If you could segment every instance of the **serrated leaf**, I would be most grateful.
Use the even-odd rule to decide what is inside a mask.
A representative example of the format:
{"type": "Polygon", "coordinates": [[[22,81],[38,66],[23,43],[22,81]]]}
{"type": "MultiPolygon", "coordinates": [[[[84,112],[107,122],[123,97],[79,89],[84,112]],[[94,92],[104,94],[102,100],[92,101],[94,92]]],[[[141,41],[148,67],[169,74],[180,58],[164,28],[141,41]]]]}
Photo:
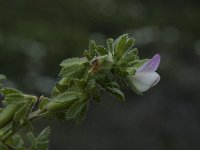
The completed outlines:
{"type": "MultiPolygon", "coordinates": [[[[15,112],[13,119],[12,128],[13,131],[18,131],[21,127],[21,125],[25,123],[26,121],[28,126],[30,124],[28,123],[29,121],[27,117],[28,117],[29,112],[31,109],[34,102],[32,98],[28,98],[30,99],[25,102],[27,103],[22,104],[19,109],[15,112]]],[[[18,105],[20,105],[19,103],[18,105]]]]}
{"type": "Polygon", "coordinates": [[[97,55],[96,50],[97,46],[95,41],[93,40],[92,39],[89,43],[89,51],[91,58],[93,58],[97,55]]]}
{"type": "Polygon", "coordinates": [[[119,99],[120,101],[124,101],[124,95],[121,91],[117,82],[113,81],[114,80],[111,75],[107,74],[109,75],[103,76],[99,76],[101,77],[96,78],[96,81],[100,86],[102,88],[112,95],[119,99]]]}
{"type": "Polygon", "coordinates": [[[45,128],[33,142],[31,147],[30,150],[48,150],[49,138],[51,131],[49,127],[48,127],[46,128],[45,128]]]}
{"type": "Polygon", "coordinates": [[[41,97],[39,104],[39,108],[40,110],[44,109],[51,100],[51,99],[47,97],[43,97],[42,99],[41,97]]]}
{"type": "MultiPolygon", "coordinates": [[[[23,146],[24,142],[22,138],[19,134],[15,133],[17,134],[12,135],[8,140],[7,138],[6,145],[7,146],[9,150],[24,150],[23,146]]],[[[0,149],[1,150],[1,147],[0,149]]]]}
{"type": "Polygon", "coordinates": [[[97,46],[96,50],[97,52],[100,56],[107,55],[108,53],[107,49],[101,46],[97,46]]]}
{"type": "Polygon", "coordinates": [[[98,46],[96,45],[95,41],[91,40],[89,43],[89,50],[85,50],[84,52],[84,56],[86,57],[88,61],[91,61],[96,55],[97,57],[97,50],[98,46]]]}
{"type": "Polygon", "coordinates": [[[101,98],[99,90],[96,85],[92,85],[89,90],[90,91],[90,95],[95,102],[100,103],[101,102],[101,98]]]}
{"type": "Polygon", "coordinates": [[[34,135],[32,132],[28,132],[26,135],[28,140],[30,141],[28,142],[33,142],[35,140],[35,136],[34,135]]]}
{"type": "Polygon", "coordinates": [[[91,61],[93,58],[90,54],[89,50],[84,50],[84,54],[83,52],[84,56],[85,57],[86,57],[88,61],[91,61]]]}
{"type": "Polygon", "coordinates": [[[60,66],[65,67],[67,67],[77,65],[81,65],[88,62],[87,59],[83,58],[82,58],[74,57],[76,58],[71,58],[67,59],[62,62],[61,62],[60,66]]]}
{"type": "Polygon", "coordinates": [[[49,111],[59,111],[69,109],[67,108],[71,107],[72,104],[78,100],[81,99],[85,98],[85,95],[83,93],[77,92],[66,92],[64,93],[63,93],[52,99],[52,101],[46,106],[49,111]]]}
{"type": "Polygon", "coordinates": [[[106,41],[108,50],[111,54],[114,54],[114,40],[110,38],[111,39],[109,39],[106,41]]]}
{"type": "Polygon", "coordinates": [[[84,64],[75,64],[77,65],[66,66],[61,69],[60,76],[63,77],[70,77],[70,76],[74,77],[81,74],[85,69],[85,68],[84,64]]]}
{"type": "Polygon", "coordinates": [[[2,92],[3,96],[6,96],[4,97],[11,95],[23,95],[23,93],[13,88],[3,88],[5,89],[1,89],[1,94],[2,92]]]}
{"type": "Polygon", "coordinates": [[[8,124],[13,120],[13,117],[16,111],[19,109],[20,105],[11,104],[7,106],[6,107],[0,114],[0,128],[2,128],[6,126],[8,124]]]}
{"type": "Polygon", "coordinates": [[[3,102],[3,103],[7,105],[12,104],[18,104],[25,103],[27,101],[24,96],[16,94],[12,94],[14,95],[10,95],[6,97],[5,98],[3,102]]]}
{"type": "Polygon", "coordinates": [[[52,94],[53,97],[55,97],[64,92],[68,89],[68,86],[65,84],[70,84],[68,83],[64,84],[64,82],[62,86],[60,83],[56,83],[56,85],[53,89],[52,94]]]}
{"type": "Polygon", "coordinates": [[[59,102],[57,103],[67,101],[74,99],[77,99],[81,97],[82,95],[82,93],[73,91],[74,92],[66,92],[62,94],[59,95],[52,100],[54,102],[59,102]]]}
{"type": "Polygon", "coordinates": [[[76,102],[69,108],[69,109],[66,113],[66,119],[71,120],[76,120],[74,121],[78,120],[82,120],[83,119],[82,116],[83,118],[82,114],[85,114],[86,109],[87,111],[88,102],[86,101],[80,100],[76,102]]]}
{"type": "Polygon", "coordinates": [[[134,62],[138,60],[139,59],[138,54],[138,52],[137,48],[133,48],[135,49],[131,49],[125,52],[121,58],[117,63],[117,64],[121,66],[125,66],[125,65],[129,64],[129,63],[134,61],[134,62]]]}
{"type": "Polygon", "coordinates": [[[79,116],[76,121],[77,124],[79,124],[83,122],[86,116],[86,115],[88,108],[88,103],[82,110],[80,114],[79,115],[79,116]]]}
{"type": "Polygon", "coordinates": [[[107,87],[106,89],[109,93],[113,95],[121,101],[124,101],[125,99],[123,92],[119,89],[114,87],[107,87]]]}
{"type": "Polygon", "coordinates": [[[126,44],[128,37],[128,36],[129,35],[125,34],[119,37],[119,38],[115,40],[114,45],[114,58],[117,62],[118,61],[126,50],[125,47],[126,49],[126,44]]]}
{"type": "Polygon", "coordinates": [[[130,50],[134,45],[135,43],[135,39],[133,38],[128,38],[126,42],[125,48],[126,50],[130,50]]]}
{"type": "Polygon", "coordinates": [[[25,104],[16,112],[14,117],[14,121],[19,121],[24,119],[27,118],[29,111],[31,108],[33,104],[32,100],[30,98],[30,100],[25,103],[27,104],[25,104]]]}
{"type": "Polygon", "coordinates": [[[43,130],[36,139],[37,141],[41,143],[44,142],[48,142],[48,139],[50,135],[51,131],[50,127],[47,127],[44,129],[43,130]]]}
{"type": "Polygon", "coordinates": [[[89,65],[89,63],[87,59],[85,58],[71,58],[73,59],[68,59],[64,60],[61,64],[62,68],[60,73],[60,77],[62,77],[59,82],[59,83],[61,86],[64,85],[68,85],[72,79],[73,80],[75,78],[80,78],[84,75],[86,70],[87,64],[89,65]]]}
{"type": "Polygon", "coordinates": [[[124,54],[132,48],[135,42],[136,41],[132,38],[129,38],[127,34],[125,34],[121,36],[116,40],[115,41],[114,45],[115,43],[114,52],[115,50],[114,57],[115,61],[119,61],[124,54]]]}
{"type": "Polygon", "coordinates": [[[85,73],[88,71],[87,66],[83,65],[75,65],[77,66],[66,67],[62,68],[60,74],[61,78],[62,77],[59,82],[59,85],[64,86],[62,85],[66,86],[70,86],[69,85],[71,82],[72,81],[77,78],[79,78],[79,79],[84,77],[85,73]]]}
{"type": "Polygon", "coordinates": [[[15,89],[11,88],[4,88],[6,89],[1,89],[1,92],[5,98],[3,102],[4,106],[11,104],[19,104],[27,102],[28,99],[26,98],[29,96],[26,96],[21,92],[15,89]]]}

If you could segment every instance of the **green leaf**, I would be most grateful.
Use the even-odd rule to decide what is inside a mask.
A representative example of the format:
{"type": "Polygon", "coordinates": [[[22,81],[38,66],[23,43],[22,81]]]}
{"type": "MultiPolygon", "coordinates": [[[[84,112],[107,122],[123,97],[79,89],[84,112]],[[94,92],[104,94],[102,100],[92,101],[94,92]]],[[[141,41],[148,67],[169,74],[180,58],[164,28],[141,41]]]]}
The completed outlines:
{"type": "Polygon", "coordinates": [[[45,128],[33,142],[31,147],[30,150],[48,150],[49,140],[49,138],[51,131],[49,127],[45,128]]]}
{"type": "Polygon", "coordinates": [[[18,95],[23,95],[23,93],[13,88],[3,88],[5,89],[1,89],[1,93],[4,94],[2,95],[6,97],[7,96],[15,94],[18,95]]]}
{"type": "Polygon", "coordinates": [[[3,102],[3,103],[7,105],[12,104],[20,104],[28,102],[27,101],[27,100],[24,96],[16,94],[11,94],[13,95],[10,95],[6,97],[5,98],[3,102]]]}
{"type": "Polygon", "coordinates": [[[109,54],[108,53],[107,49],[101,46],[97,46],[96,51],[97,49],[97,53],[101,56],[109,54]]]}
{"type": "Polygon", "coordinates": [[[50,127],[46,127],[39,135],[36,139],[37,141],[41,143],[46,142],[44,143],[48,142],[48,138],[49,138],[51,131],[50,127]]]}
{"type": "Polygon", "coordinates": [[[100,74],[100,76],[95,78],[97,83],[99,84],[101,88],[105,90],[110,94],[116,97],[117,98],[119,99],[117,100],[124,101],[124,95],[121,91],[119,86],[117,82],[113,81],[115,80],[114,77],[111,77],[113,76],[108,73],[107,76],[105,72],[104,75],[105,76],[101,76],[100,74]]]}
{"type": "Polygon", "coordinates": [[[4,85],[2,83],[5,79],[6,81],[6,76],[1,74],[0,75],[0,86],[4,85]]]}
{"type": "Polygon", "coordinates": [[[60,65],[60,66],[65,67],[69,67],[79,65],[81,65],[88,62],[87,59],[83,58],[79,58],[77,57],[75,58],[70,58],[63,61],[60,65]]]}
{"type": "Polygon", "coordinates": [[[46,97],[42,97],[40,98],[39,107],[40,111],[41,110],[45,108],[51,100],[50,98],[46,97]]]}
{"type": "Polygon", "coordinates": [[[114,40],[111,38],[106,41],[107,45],[107,47],[108,51],[112,54],[114,54],[114,40]]]}
{"type": "Polygon", "coordinates": [[[66,119],[70,120],[81,121],[84,119],[88,105],[88,101],[78,100],[80,101],[75,102],[69,109],[66,113],[66,119]]]}
{"type": "MultiPolygon", "coordinates": [[[[68,79],[71,81],[67,81],[61,85],[61,83],[56,83],[56,84],[52,91],[52,95],[53,97],[57,96],[62,93],[68,90],[68,85],[71,83],[68,83],[72,81],[72,79],[68,79]]],[[[60,80],[59,82],[61,82],[60,80]]]]}
{"type": "Polygon", "coordinates": [[[19,104],[27,102],[30,98],[31,96],[30,97],[27,95],[25,95],[21,92],[15,89],[11,88],[3,88],[5,89],[1,89],[1,92],[5,98],[3,102],[4,106],[11,104],[19,104]]]}
{"type": "Polygon", "coordinates": [[[70,58],[72,59],[67,59],[65,60],[60,64],[62,67],[60,74],[61,78],[62,77],[59,83],[61,84],[59,85],[67,85],[71,79],[72,78],[79,78],[83,76],[84,74],[85,69],[86,71],[87,64],[89,64],[88,60],[84,58],[70,58]]]}
{"type": "Polygon", "coordinates": [[[125,34],[119,37],[119,38],[115,40],[114,45],[114,58],[116,61],[120,59],[123,54],[126,50],[125,47],[126,49],[126,44],[128,37],[128,36],[129,35],[125,34]]]}
{"type": "Polygon", "coordinates": [[[15,113],[21,106],[19,106],[21,105],[11,104],[7,106],[6,107],[0,114],[0,128],[3,128],[4,127],[8,124],[13,120],[13,117],[15,113]]]}
{"type": "Polygon", "coordinates": [[[95,79],[94,81],[93,79],[89,81],[87,87],[86,91],[88,91],[88,95],[90,95],[90,96],[95,102],[100,103],[101,99],[100,92],[95,81],[95,79]]]}
{"type": "Polygon", "coordinates": [[[90,94],[95,102],[100,103],[101,102],[101,98],[100,93],[97,87],[95,86],[91,87],[91,91],[90,89],[91,94],[90,94]]]}
{"type": "Polygon", "coordinates": [[[109,93],[113,95],[121,101],[124,101],[125,99],[123,92],[118,88],[114,87],[107,87],[106,89],[109,93]]]}
{"type": "Polygon", "coordinates": [[[74,79],[73,83],[74,81],[74,86],[70,89],[77,92],[82,92],[80,93],[84,92],[85,88],[87,84],[86,80],[82,79],[74,79]]]}
{"type": "Polygon", "coordinates": [[[86,57],[88,61],[91,61],[96,55],[97,57],[97,46],[95,42],[96,41],[91,40],[89,43],[89,50],[85,50],[84,52],[84,56],[86,57]]]}
{"type": "Polygon", "coordinates": [[[7,146],[9,150],[25,150],[23,147],[24,142],[22,138],[19,134],[15,134],[12,136],[8,139],[7,138],[6,145],[7,146]]]}
{"type": "Polygon", "coordinates": [[[62,102],[69,101],[75,99],[81,98],[83,95],[82,93],[73,91],[74,92],[66,92],[62,94],[59,95],[53,99],[53,102],[61,103],[62,102]]]}
{"type": "Polygon", "coordinates": [[[74,64],[73,62],[73,65],[69,65],[65,66],[61,69],[60,76],[62,77],[59,83],[61,84],[59,85],[67,85],[69,82],[70,81],[74,78],[82,78],[84,75],[87,67],[86,63],[78,63],[74,64]]]}
{"type": "Polygon", "coordinates": [[[14,148],[15,147],[18,149],[22,147],[24,143],[23,139],[22,138],[19,134],[14,134],[16,135],[12,136],[14,148]]]}
{"type": "Polygon", "coordinates": [[[126,50],[130,50],[134,45],[135,43],[135,39],[133,38],[128,38],[126,42],[125,48],[126,50]]]}
{"type": "Polygon", "coordinates": [[[90,53],[89,50],[84,50],[84,54],[83,52],[84,56],[85,57],[86,57],[88,61],[91,61],[93,58],[90,53]]]}
{"type": "Polygon", "coordinates": [[[116,61],[120,60],[120,59],[126,51],[130,50],[133,46],[135,42],[136,41],[132,38],[129,38],[127,34],[125,34],[121,36],[116,40],[115,39],[114,45],[115,43],[114,50],[114,58],[116,61]]]}
{"type": "Polygon", "coordinates": [[[49,111],[59,111],[68,109],[76,100],[82,99],[86,96],[82,93],[78,92],[66,92],[64,93],[63,93],[52,99],[50,103],[49,102],[47,106],[46,106],[49,111]]]}
{"type": "Polygon", "coordinates": [[[28,132],[26,135],[28,140],[30,140],[28,141],[32,143],[35,139],[35,137],[33,133],[33,132],[28,132]]]}
{"type": "Polygon", "coordinates": [[[97,46],[95,41],[93,40],[92,39],[89,43],[89,51],[91,58],[93,58],[97,55],[96,50],[97,46]]]}
{"type": "Polygon", "coordinates": [[[118,65],[123,66],[127,65],[128,64],[131,62],[136,62],[139,58],[138,56],[138,52],[137,48],[133,48],[135,49],[131,49],[125,52],[121,58],[117,63],[118,65]]]}
{"type": "Polygon", "coordinates": [[[16,112],[14,116],[14,120],[15,122],[19,122],[20,125],[24,123],[24,120],[25,122],[27,118],[30,110],[33,104],[32,100],[30,98],[30,100],[25,103],[27,104],[25,104],[16,112]]]}
{"type": "Polygon", "coordinates": [[[114,82],[106,83],[104,88],[105,88],[107,92],[108,92],[112,95],[114,96],[121,101],[124,101],[125,99],[123,92],[121,91],[119,86],[118,83],[113,81],[114,82]]]}

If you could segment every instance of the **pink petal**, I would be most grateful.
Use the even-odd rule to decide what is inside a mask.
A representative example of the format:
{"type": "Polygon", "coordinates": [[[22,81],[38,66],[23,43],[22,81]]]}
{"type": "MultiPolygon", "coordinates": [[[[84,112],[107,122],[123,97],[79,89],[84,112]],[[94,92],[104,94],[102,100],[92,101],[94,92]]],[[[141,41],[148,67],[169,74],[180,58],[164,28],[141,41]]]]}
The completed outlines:
{"type": "Polygon", "coordinates": [[[160,63],[160,60],[161,58],[159,54],[157,54],[152,57],[154,58],[152,58],[141,66],[141,67],[138,68],[136,73],[145,72],[155,72],[157,69],[160,63]]]}

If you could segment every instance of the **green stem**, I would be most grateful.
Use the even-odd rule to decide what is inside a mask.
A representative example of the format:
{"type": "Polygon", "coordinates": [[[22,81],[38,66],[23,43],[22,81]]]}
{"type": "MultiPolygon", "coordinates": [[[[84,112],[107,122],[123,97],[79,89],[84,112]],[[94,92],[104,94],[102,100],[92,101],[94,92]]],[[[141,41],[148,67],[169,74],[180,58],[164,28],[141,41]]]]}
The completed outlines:
{"type": "MultiPolygon", "coordinates": [[[[44,117],[46,117],[46,116],[48,112],[46,111],[44,111],[38,110],[34,112],[29,115],[29,119],[27,120],[32,121],[34,121],[38,119],[40,119],[44,117]]],[[[12,131],[12,126],[10,126],[7,130],[5,135],[3,136],[1,140],[2,140],[3,144],[4,143],[13,135],[17,132],[19,131],[12,131]]],[[[24,122],[21,126],[19,130],[27,125],[27,122],[24,122]]]]}

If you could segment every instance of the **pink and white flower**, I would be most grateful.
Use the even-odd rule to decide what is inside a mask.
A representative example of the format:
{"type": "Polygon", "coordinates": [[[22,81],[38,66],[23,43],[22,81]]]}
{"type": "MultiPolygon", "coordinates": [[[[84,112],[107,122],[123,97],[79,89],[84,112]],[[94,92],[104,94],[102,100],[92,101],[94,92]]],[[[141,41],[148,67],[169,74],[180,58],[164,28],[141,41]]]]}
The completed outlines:
{"type": "Polygon", "coordinates": [[[160,75],[154,71],[158,70],[157,69],[160,63],[160,58],[161,58],[159,54],[156,54],[149,60],[137,69],[135,75],[131,76],[129,76],[129,78],[133,86],[137,91],[138,93],[142,93],[147,91],[148,90],[152,87],[156,85],[160,80],[160,75]]]}

